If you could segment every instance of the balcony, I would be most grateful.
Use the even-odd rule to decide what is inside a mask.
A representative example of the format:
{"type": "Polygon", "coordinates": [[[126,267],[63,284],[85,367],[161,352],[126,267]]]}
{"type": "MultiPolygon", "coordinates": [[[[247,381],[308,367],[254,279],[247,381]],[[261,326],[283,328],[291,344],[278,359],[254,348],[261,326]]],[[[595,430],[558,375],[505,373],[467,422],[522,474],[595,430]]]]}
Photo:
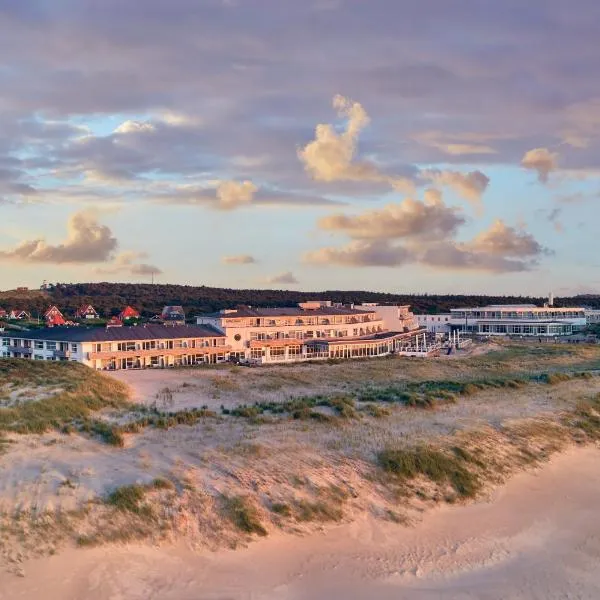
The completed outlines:
{"type": "Polygon", "coordinates": [[[53,353],[54,358],[61,359],[66,359],[70,358],[71,354],[72,353],[68,350],[55,350],[53,353]]]}
{"type": "Polygon", "coordinates": [[[23,355],[31,355],[33,352],[33,348],[31,347],[18,346],[14,345],[10,345],[5,348],[10,352],[15,353],[19,353],[23,355]]]}
{"type": "Polygon", "coordinates": [[[215,354],[226,353],[231,350],[231,346],[205,346],[207,347],[185,348],[175,348],[171,349],[161,348],[149,349],[145,350],[141,349],[125,351],[112,351],[88,352],[88,360],[101,359],[126,358],[158,357],[163,356],[177,356],[203,354],[215,354]]]}

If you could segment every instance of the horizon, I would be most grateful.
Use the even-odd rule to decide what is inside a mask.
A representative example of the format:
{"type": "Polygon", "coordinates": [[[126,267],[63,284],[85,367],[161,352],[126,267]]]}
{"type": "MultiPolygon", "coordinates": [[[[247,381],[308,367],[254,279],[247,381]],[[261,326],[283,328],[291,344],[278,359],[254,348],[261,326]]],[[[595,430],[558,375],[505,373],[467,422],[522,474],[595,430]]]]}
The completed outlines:
{"type": "Polygon", "coordinates": [[[405,6],[389,0],[375,0],[367,6],[352,0],[284,2],[268,7],[255,0],[96,3],[90,0],[26,4],[1,2],[0,25],[4,33],[0,63],[0,281],[2,287],[35,286],[43,280],[179,281],[186,285],[249,289],[364,290],[393,293],[406,282],[428,294],[535,295],[552,288],[558,297],[600,293],[600,265],[593,252],[600,215],[600,64],[597,60],[597,9],[592,0],[582,0],[575,12],[558,0],[533,0],[525,7],[513,0],[482,9],[477,0],[468,0],[460,12],[443,0],[405,6]]]}

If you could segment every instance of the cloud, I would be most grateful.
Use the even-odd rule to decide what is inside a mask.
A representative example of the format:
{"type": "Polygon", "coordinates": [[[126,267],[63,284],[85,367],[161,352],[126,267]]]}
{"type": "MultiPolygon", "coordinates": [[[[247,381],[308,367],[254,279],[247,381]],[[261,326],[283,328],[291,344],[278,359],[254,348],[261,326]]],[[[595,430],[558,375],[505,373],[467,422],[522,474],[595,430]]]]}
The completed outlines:
{"type": "Polygon", "coordinates": [[[518,272],[530,270],[531,264],[527,262],[508,258],[483,252],[475,252],[464,246],[458,245],[452,241],[433,245],[426,249],[420,260],[423,265],[435,268],[451,271],[459,271],[463,270],[496,273],[518,272]]]}
{"type": "Polygon", "coordinates": [[[295,276],[294,276],[292,272],[288,271],[267,278],[264,283],[271,284],[295,284],[299,283],[295,276]]]}
{"type": "Polygon", "coordinates": [[[318,220],[318,226],[323,230],[343,232],[355,239],[380,239],[423,238],[443,238],[453,235],[461,225],[465,223],[465,219],[457,208],[446,206],[443,202],[439,191],[432,189],[425,192],[425,198],[423,202],[411,198],[407,198],[401,202],[390,204],[379,210],[368,211],[356,216],[351,216],[341,213],[328,216],[318,220]]]}
{"type": "Polygon", "coordinates": [[[414,139],[421,144],[434,148],[448,155],[453,156],[479,155],[496,154],[497,150],[488,145],[476,141],[483,136],[470,134],[445,134],[441,132],[433,131],[427,131],[414,136],[414,139]]]}
{"type": "Polygon", "coordinates": [[[423,178],[431,180],[435,185],[448,187],[461,197],[476,207],[481,207],[482,197],[488,186],[490,181],[489,177],[479,170],[464,174],[459,172],[446,170],[434,170],[425,170],[421,174],[423,178]]]}
{"type": "Polygon", "coordinates": [[[306,207],[311,206],[320,207],[345,205],[342,201],[332,200],[319,196],[275,189],[259,188],[250,182],[220,181],[215,186],[209,187],[204,184],[197,184],[169,182],[159,182],[149,187],[148,194],[153,200],[160,203],[194,205],[205,205],[210,208],[229,210],[250,206],[306,207]]]}
{"type": "Polygon", "coordinates": [[[502,220],[496,219],[489,229],[477,235],[466,247],[476,252],[485,253],[492,256],[508,256],[520,258],[541,255],[545,250],[530,233],[524,231],[520,231],[513,227],[509,227],[502,220]]]}
{"type": "Polygon", "coordinates": [[[109,227],[98,223],[95,213],[90,211],[82,211],[74,214],[70,217],[67,227],[68,231],[67,239],[63,243],[56,245],[48,244],[43,238],[23,242],[11,250],[0,251],[0,260],[10,260],[37,263],[87,263],[104,262],[110,260],[118,244],[109,227]]]}
{"type": "Polygon", "coordinates": [[[323,248],[306,253],[303,258],[304,262],[317,265],[337,265],[349,267],[358,267],[379,266],[394,267],[403,265],[413,261],[414,257],[413,253],[404,247],[391,245],[388,240],[376,240],[372,241],[356,240],[340,248],[331,247],[323,248]]]}
{"type": "Polygon", "coordinates": [[[547,183],[550,174],[558,168],[558,154],[550,151],[548,148],[536,148],[526,152],[521,161],[521,165],[527,170],[531,170],[536,172],[541,183],[547,183]]]}
{"type": "Polygon", "coordinates": [[[218,208],[225,210],[232,210],[252,203],[255,194],[258,189],[251,181],[244,181],[240,182],[234,181],[221,181],[216,188],[217,204],[218,208]]]}
{"type": "Polygon", "coordinates": [[[114,133],[119,134],[142,133],[151,133],[157,130],[152,123],[132,120],[127,120],[119,125],[114,131],[114,133]]]}
{"type": "Polygon", "coordinates": [[[112,263],[104,267],[100,267],[94,270],[97,274],[108,275],[124,274],[145,276],[158,275],[164,273],[161,269],[154,265],[139,261],[148,257],[146,252],[140,252],[126,251],[118,254],[114,259],[112,263]]]}
{"type": "Polygon", "coordinates": [[[347,181],[383,182],[388,184],[396,190],[409,192],[414,190],[414,183],[405,177],[393,177],[386,174],[375,164],[366,160],[360,160],[356,159],[359,134],[369,123],[370,119],[362,105],[340,95],[336,95],[333,100],[333,106],[338,112],[339,116],[347,119],[346,129],[341,133],[337,133],[331,124],[318,124],[315,131],[315,139],[298,151],[298,157],[304,165],[306,171],[314,180],[326,182],[347,181]]]}
{"type": "Polygon", "coordinates": [[[253,264],[257,262],[253,256],[249,255],[234,255],[230,256],[223,256],[221,259],[222,263],[229,265],[242,265],[253,264]]]}

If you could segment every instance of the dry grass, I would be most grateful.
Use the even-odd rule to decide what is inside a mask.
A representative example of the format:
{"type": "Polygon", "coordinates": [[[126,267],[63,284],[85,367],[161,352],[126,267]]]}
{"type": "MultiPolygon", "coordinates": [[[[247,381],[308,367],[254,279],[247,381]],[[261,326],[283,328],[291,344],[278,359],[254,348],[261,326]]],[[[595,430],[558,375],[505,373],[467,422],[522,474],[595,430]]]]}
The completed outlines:
{"type": "Polygon", "coordinates": [[[59,387],[59,392],[45,396],[39,400],[33,400],[7,407],[0,407],[0,431],[9,431],[19,433],[39,433],[72,425],[74,421],[88,419],[92,413],[107,408],[121,408],[127,406],[128,393],[125,385],[77,363],[67,362],[63,363],[59,362],[26,361],[18,359],[1,359],[0,364],[0,376],[8,385],[16,387],[45,388],[59,387]]]}

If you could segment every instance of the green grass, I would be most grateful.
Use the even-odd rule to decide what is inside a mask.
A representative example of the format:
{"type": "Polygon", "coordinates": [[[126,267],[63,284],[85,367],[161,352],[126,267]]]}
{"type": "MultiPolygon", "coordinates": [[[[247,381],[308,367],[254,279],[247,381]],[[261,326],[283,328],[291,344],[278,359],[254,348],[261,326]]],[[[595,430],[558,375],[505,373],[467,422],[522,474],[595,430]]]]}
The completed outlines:
{"type": "Polygon", "coordinates": [[[244,496],[223,496],[225,514],[229,519],[239,530],[249,534],[256,534],[260,536],[266,536],[268,532],[262,524],[259,517],[257,510],[248,497],[244,496]]]}
{"type": "Polygon", "coordinates": [[[133,513],[139,515],[149,515],[149,507],[143,504],[147,491],[147,487],[137,484],[131,484],[118,487],[109,494],[106,499],[106,504],[112,506],[121,511],[133,513]]]}
{"type": "Polygon", "coordinates": [[[437,484],[450,484],[461,498],[475,497],[481,486],[478,478],[465,464],[473,461],[467,460],[467,451],[457,452],[455,447],[454,456],[426,446],[418,446],[413,448],[388,448],[381,451],[377,457],[378,464],[385,472],[402,479],[410,480],[420,476],[424,477],[437,484]]]}

